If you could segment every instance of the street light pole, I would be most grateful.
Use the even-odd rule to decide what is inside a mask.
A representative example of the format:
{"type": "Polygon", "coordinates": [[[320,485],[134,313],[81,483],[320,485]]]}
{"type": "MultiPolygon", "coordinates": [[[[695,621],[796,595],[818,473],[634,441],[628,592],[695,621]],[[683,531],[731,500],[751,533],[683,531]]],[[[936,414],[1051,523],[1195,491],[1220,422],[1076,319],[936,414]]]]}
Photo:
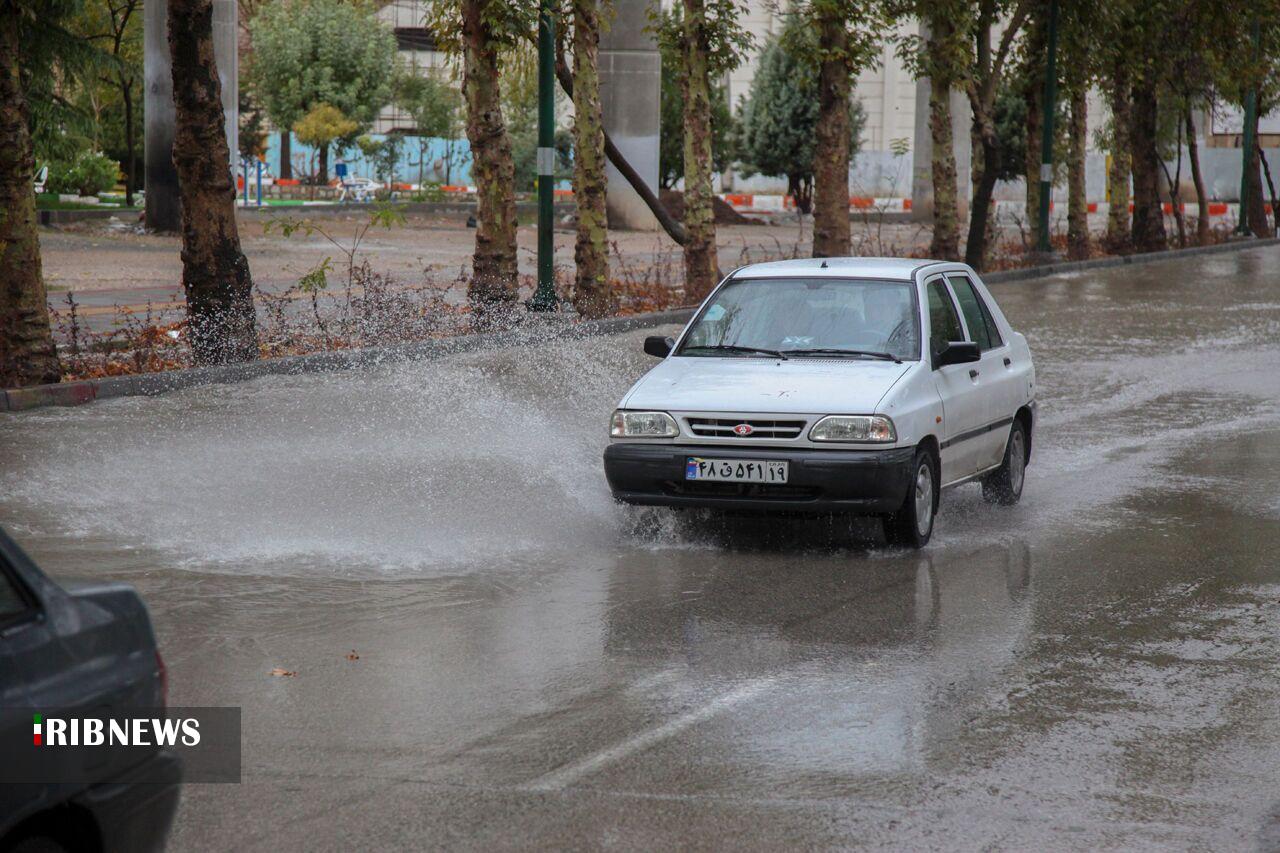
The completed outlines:
{"type": "Polygon", "coordinates": [[[1041,159],[1038,234],[1038,251],[1043,254],[1051,253],[1050,232],[1050,213],[1053,173],[1054,122],[1057,104],[1057,79],[1056,64],[1058,9],[1058,0],[1051,0],[1047,33],[1047,47],[1046,70],[1043,99],[1043,118],[1042,155],[1041,159]]]}
{"type": "Polygon", "coordinates": [[[557,302],[554,286],[554,257],[553,253],[555,137],[554,95],[555,77],[555,35],[552,0],[541,0],[538,23],[538,133],[537,166],[538,230],[537,265],[538,283],[536,293],[528,306],[535,311],[554,311],[557,302]]]}
{"type": "MultiPolygon", "coordinates": [[[[1242,137],[1242,169],[1237,233],[1248,234],[1249,230],[1250,170],[1252,165],[1252,153],[1254,146],[1254,126],[1256,121],[1257,99],[1257,91],[1255,85],[1250,85],[1245,95],[1243,132],[1242,137]]],[[[1255,16],[1252,29],[1253,51],[1253,63],[1256,67],[1260,47],[1260,24],[1255,16]]]]}

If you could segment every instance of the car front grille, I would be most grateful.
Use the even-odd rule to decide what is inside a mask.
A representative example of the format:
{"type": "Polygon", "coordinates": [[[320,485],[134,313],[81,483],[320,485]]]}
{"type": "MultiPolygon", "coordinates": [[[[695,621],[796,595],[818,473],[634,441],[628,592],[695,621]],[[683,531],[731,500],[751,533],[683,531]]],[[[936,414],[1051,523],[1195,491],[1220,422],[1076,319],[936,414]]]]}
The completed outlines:
{"type": "Polygon", "coordinates": [[[807,422],[802,420],[726,419],[722,418],[690,417],[686,419],[690,431],[695,435],[702,437],[713,437],[755,439],[794,439],[800,435],[807,422]],[[751,430],[746,436],[735,432],[735,428],[743,424],[750,426],[751,430]]]}

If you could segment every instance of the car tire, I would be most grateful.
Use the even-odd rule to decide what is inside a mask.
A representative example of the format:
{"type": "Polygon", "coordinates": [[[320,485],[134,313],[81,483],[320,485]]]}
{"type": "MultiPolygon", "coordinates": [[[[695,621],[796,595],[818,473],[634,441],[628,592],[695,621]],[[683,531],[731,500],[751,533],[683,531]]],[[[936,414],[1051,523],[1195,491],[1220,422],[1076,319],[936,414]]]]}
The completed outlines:
{"type": "Polygon", "coordinates": [[[1024,484],[1029,444],[1025,426],[1021,419],[1015,418],[1011,428],[1001,466],[982,480],[982,491],[984,499],[990,503],[1007,506],[1015,505],[1020,499],[1024,484]]]}
{"type": "Polygon", "coordinates": [[[883,518],[883,528],[886,541],[891,545],[917,549],[925,546],[930,540],[939,502],[939,488],[938,465],[935,456],[926,449],[922,448],[917,451],[912,464],[910,482],[902,507],[897,511],[883,518]]]}

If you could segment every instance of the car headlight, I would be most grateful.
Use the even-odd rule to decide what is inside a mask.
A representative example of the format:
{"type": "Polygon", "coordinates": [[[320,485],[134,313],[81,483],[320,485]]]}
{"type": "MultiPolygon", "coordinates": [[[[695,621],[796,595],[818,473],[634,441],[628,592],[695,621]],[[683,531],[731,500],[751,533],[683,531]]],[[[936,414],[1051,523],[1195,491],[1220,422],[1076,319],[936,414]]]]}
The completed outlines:
{"type": "Polygon", "coordinates": [[[887,443],[896,441],[896,431],[891,420],[882,416],[847,416],[833,415],[824,417],[811,429],[809,436],[811,441],[832,442],[887,443]]]}
{"type": "Polygon", "coordinates": [[[677,436],[679,432],[676,422],[668,413],[656,411],[630,411],[618,410],[613,413],[610,434],[616,438],[668,438],[677,436]]]}

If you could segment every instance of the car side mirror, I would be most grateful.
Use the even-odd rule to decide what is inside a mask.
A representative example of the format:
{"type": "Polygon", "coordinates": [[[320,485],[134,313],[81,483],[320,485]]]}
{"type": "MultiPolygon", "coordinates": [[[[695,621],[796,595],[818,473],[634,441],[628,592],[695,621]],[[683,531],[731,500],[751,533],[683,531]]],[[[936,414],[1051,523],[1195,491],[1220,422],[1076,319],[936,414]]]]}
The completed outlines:
{"type": "Polygon", "coordinates": [[[934,357],[934,367],[942,367],[950,365],[976,362],[981,359],[981,353],[977,344],[972,342],[950,342],[934,357]]]}
{"type": "Polygon", "coordinates": [[[649,355],[660,358],[665,358],[670,354],[674,345],[674,341],[671,337],[655,336],[649,336],[645,339],[643,348],[644,352],[649,355]]]}

